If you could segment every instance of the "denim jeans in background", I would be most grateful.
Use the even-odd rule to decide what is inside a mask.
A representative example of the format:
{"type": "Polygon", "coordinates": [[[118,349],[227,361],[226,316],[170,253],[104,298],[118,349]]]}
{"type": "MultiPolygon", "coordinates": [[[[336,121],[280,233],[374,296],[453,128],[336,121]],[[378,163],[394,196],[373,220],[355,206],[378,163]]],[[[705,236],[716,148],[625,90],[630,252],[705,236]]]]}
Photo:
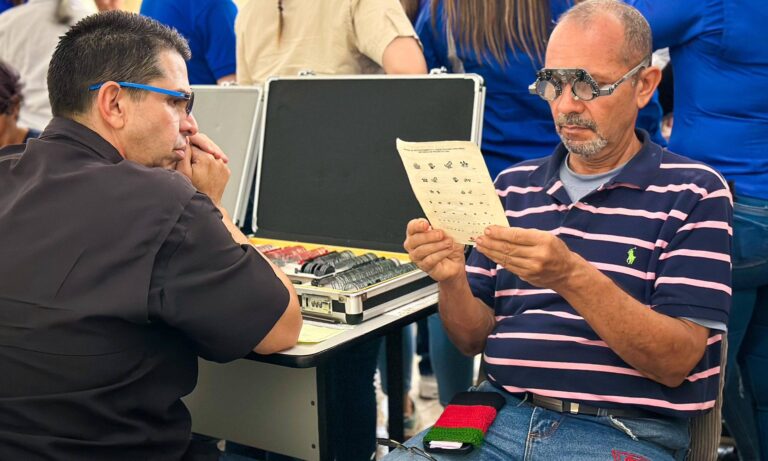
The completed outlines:
{"type": "MultiPolygon", "coordinates": [[[[444,407],[456,393],[467,390],[472,384],[474,362],[473,357],[465,356],[453,345],[443,327],[439,314],[433,314],[427,318],[429,331],[429,355],[433,372],[437,382],[440,402],[444,407]]],[[[415,345],[412,324],[403,329],[404,392],[408,393],[411,387],[412,371],[415,345]]],[[[385,392],[387,384],[386,375],[386,360],[385,347],[382,347],[379,357],[378,366],[381,374],[382,386],[385,392]]]]}
{"type": "MultiPolygon", "coordinates": [[[[488,382],[484,382],[476,390],[497,392],[505,397],[506,403],[487,432],[483,444],[468,454],[453,455],[433,454],[436,459],[449,461],[545,461],[558,460],[581,461],[614,461],[618,459],[646,459],[652,461],[681,461],[685,459],[690,439],[687,419],[631,419],[563,414],[535,407],[508,393],[500,391],[488,382]]],[[[396,449],[385,456],[384,461],[421,461],[418,456],[396,449]]],[[[425,431],[408,441],[404,445],[422,447],[425,431]]]]}
{"type": "Polygon", "coordinates": [[[474,361],[473,357],[464,356],[449,339],[438,314],[434,314],[428,317],[430,357],[438,388],[440,403],[445,407],[453,396],[459,392],[466,391],[472,384],[474,361]]]}
{"type": "Polygon", "coordinates": [[[728,327],[729,345],[723,413],[729,431],[735,440],[742,460],[760,460],[760,452],[768,454],[768,200],[737,196],[734,204],[733,289],[733,300],[728,327]]]}
{"type": "Polygon", "coordinates": [[[434,373],[432,368],[429,349],[429,332],[426,318],[422,318],[417,323],[417,331],[415,345],[415,352],[420,358],[418,363],[419,373],[422,376],[433,376],[434,373]]]}
{"type": "MultiPolygon", "coordinates": [[[[415,352],[415,324],[410,324],[402,328],[402,352],[403,374],[403,392],[406,396],[411,388],[413,363],[415,352]]],[[[382,391],[386,394],[388,389],[386,358],[386,342],[385,340],[380,349],[378,356],[378,369],[380,374],[382,391]]]]}

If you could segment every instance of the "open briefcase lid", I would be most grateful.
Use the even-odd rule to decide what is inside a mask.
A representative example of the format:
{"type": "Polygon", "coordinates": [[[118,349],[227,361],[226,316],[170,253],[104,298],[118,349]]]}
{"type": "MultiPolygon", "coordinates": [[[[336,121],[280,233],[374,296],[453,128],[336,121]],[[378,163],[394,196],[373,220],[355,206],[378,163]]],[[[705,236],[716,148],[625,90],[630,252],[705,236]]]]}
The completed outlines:
{"type": "Polygon", "coordinates": [[[266,84],[254,197],[253,231],[259,237],[380,250],[401,252],[407,221],[424,215],[412,191],[395,145],[396,138],[412,141],[468,140],[480,143],[484,90],[481,76],[467,74],[451,75],[397,76],[348,76],[272,78],[266,84]]]}
{"type": "Polygon", "coordinates": [[[192,85],[195,96],[195,106],[193,112],[201,132],[210,137],[229,156],[230,179],[222,197],[222,204],[237,225],[242,225],[245,217],[248,200],[252,193],[251,187],[255,168],[256,154],[260,144],[258,138],[261,112],[262,90],[261,86],[236,86],[192,85]]]}

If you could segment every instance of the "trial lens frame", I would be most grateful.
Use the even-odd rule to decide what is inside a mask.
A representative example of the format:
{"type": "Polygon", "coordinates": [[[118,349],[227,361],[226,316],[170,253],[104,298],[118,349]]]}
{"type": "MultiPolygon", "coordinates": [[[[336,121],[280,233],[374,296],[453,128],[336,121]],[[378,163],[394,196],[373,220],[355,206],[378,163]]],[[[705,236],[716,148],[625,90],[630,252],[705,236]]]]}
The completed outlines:
{"type": "Polygon", "coordinates": [[[644,68],[650,65],[650,58],[645,58],[636,66],[630,70],[614,83],[600,87],[594,79],[586,70],[577,68],[553,69],[544,68],[538,71],[536,81],[529,85],[529,93],[537,95],[546,101],[551,102],[558,98],[562,93],[563,82],[570,83],[572,96],[577,100],[589,101],[601,96],[608,96],[614,93],[621,83],[627,80],[644,68]],[[578,94],[577,86],[580,82],[588,85],[589,94],[578,94]],[[546,95],[550,86],[554,88],[554,95],[550,97],[546,95]]]}

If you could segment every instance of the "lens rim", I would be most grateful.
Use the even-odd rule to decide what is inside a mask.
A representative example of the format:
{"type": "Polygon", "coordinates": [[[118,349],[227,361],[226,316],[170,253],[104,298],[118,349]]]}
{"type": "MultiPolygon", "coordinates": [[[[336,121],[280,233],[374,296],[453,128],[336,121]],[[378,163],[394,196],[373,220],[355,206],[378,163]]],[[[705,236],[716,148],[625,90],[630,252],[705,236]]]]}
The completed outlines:
{"type": "Polygon", "coordinates": [[[536,81],[536,94],[540,97],[546,101],[553,101],[561,95],[562,91],[562,87],[559,82],[553,79],[547,80],[541,79],[536,81]],[[551,91],[555,94],[551,97],[547,96],[548,91],[551,91]]]}
{"type": "Polygon", "coordinates": [[[589,74],[584,71],[582,71],[576,78],[571,81],[571,93],[576,98],[583,101],[590,101],[598,97],[600,93],[600,89],[599,86],[589,74]],[[584,85],[586,93],[582,96],[581,91],[577,90],[577,85],[580,89],[584,85]]]}

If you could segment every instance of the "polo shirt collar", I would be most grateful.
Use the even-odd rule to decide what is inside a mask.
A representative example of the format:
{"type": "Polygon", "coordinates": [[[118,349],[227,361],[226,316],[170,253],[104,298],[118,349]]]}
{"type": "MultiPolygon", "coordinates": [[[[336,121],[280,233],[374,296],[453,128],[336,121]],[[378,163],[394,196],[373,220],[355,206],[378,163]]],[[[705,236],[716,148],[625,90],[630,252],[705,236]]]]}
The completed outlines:
{"type": "Polygon", "coordinates": [[[47,138],[60,137],[69,138],[82,145],[90,151],[103,158],[115,164],[124,160],[115,147],[94,131],[87,127],[73,120],[63,117],[54,117],[42,133],[39,138],[43,140],[47,138]]]}
{"type": "MultiPolygon", "coordinates": [[[[653,183],[653,178],[658,174],[662,156],[662,147],[652,142],[648,133],[640,128],[635,131],[642,144],[638,153],[631,158],[620,172],[603,187],[608,187],[616,183],[644,189],[653,183]]],[[[569,152],[561,142],[556,148],[552,155],[531,174],[530,181],[534,185],[549,189],[560,180],[559,173],[560,166],[569,152]]]]}

